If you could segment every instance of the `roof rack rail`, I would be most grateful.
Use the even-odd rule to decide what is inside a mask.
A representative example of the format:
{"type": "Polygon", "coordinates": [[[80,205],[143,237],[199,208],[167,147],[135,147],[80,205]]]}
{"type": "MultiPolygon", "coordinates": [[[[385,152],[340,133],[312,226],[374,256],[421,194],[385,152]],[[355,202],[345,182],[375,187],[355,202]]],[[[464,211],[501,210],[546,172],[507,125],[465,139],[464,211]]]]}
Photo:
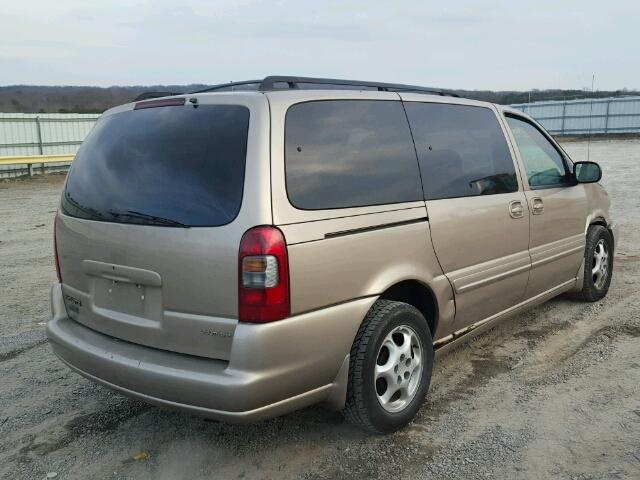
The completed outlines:
{"type": "Polygon", "coordinates": [[[136,102],[149,99],[162,97],[169,96],[180,95],[183,93],[164,91],[151,91],[149,92],[144,92],[138,95],[133,101],[136,102]]]}
{"type": "Polygon", "coordinates": [[[299,89],[322,89],[323,85],[332,89],[341,89],[341,87],[346,87],[346,89],[355,89],[347,87],[361,87],[381,91],[421,93],[445,96],[459,97],[459,95],[451,91],[435,88],[410,85],[363,81],[307,77],[287,76],[268,76],[261,80],[251,80],[215,85],[193,93],[201,93],[215,91],[231,91],[250,90],[263,92],[268,91],[299,89]]]}

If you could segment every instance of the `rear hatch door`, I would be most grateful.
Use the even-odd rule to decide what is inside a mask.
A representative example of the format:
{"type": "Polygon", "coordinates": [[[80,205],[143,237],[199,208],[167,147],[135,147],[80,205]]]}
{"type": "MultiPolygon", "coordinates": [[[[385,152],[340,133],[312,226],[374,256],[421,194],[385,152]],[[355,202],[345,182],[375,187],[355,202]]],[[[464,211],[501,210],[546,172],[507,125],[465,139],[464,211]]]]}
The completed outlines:
{"type": "Polygon", "coordinates": [[[232,103],[195,105],[182,100],[120,111],[102,117],[84,142],[69,172],[56,223],[57,243],[65,303],[69,316],[88,327],[120,339],[156,348],[219,359],[228,359],[237,319],[237,256],[241,235],[253,224],[271,221],[259,210],[243,209],[244,188],[248,148],[255,152],[261,149],[248,144],[250,136],[250,106],[232,103]]]}

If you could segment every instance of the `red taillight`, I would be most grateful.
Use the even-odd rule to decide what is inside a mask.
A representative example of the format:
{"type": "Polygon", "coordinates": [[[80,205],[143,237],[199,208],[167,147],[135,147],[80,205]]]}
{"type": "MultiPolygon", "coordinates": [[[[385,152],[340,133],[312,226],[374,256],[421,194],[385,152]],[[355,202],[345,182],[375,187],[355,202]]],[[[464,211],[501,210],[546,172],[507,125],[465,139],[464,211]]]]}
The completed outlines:
{"type": "Polygon", "coordinates": [[[54,220],[53,238],[54,242],[54,252],[55,264],[57,276],[59,282],[62,283],[62,279],[59,261],[58,251],[57,238],[57,232],[56,234],[57,226],[57,214],[54,220]]]}
{"type": "Polygon", "coordinates": [[[248,230],[241,238],[238,261],[238,279],[239,321],[259,323],[269,322],[286,318],[290,313],[288,256],[284,236],[280,230],[272,226],[259,226],[248,230]]]}

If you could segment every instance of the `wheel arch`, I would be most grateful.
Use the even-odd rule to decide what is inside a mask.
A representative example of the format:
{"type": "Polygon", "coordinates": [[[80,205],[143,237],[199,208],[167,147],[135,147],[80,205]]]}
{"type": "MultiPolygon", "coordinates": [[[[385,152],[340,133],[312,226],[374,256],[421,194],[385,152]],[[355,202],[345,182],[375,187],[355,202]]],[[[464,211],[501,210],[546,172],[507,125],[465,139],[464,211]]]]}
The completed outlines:
{"type": "Polygon", "coordinates": [[[616,236],[614,230],[609,222],[602,216],[596,216],[589,220],[585,233],[585,236],[590,227],[598,225],[606,228],[609,232],[613,240],[614,248],[616,244],[616,236]]]}
{"type": "Polygon", "coordinates": [[[589,223],[588,226],[596,225],[600,225],[606,227],[607,227],[607,223],[604,217],[598,216],[593,218],[592,218],[589,223]]]}
{"type": "Polygon", "coordinates": [[[390,286],[378,297],[382,299],[401,302],[409,304],[413,306],[419,310],[425,318],[433,338],[435,338],[439,320],[439,311],[437,298],[431,288],[421,281],[409,279],[401,281],[390,286]]]}

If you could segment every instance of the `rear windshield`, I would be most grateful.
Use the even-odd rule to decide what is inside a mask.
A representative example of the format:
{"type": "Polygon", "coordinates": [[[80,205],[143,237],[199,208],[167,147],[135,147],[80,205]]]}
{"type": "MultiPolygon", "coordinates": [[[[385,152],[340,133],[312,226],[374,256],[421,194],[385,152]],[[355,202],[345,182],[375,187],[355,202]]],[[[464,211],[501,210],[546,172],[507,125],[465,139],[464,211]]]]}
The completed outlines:
{"type": "Polygon", "coordinates": [[[61,204],[62,211],[67,215],[87,219],[111,222],[180,227],[217,226],[230,223],[238,214],[242,200],[249,119],[249,111],[246,107],[234,105],[200,106],[196,108],[189,106],[169,106],[136,110],[111,115],[101,118],[83,143],[69,172],[61,204]]]}

